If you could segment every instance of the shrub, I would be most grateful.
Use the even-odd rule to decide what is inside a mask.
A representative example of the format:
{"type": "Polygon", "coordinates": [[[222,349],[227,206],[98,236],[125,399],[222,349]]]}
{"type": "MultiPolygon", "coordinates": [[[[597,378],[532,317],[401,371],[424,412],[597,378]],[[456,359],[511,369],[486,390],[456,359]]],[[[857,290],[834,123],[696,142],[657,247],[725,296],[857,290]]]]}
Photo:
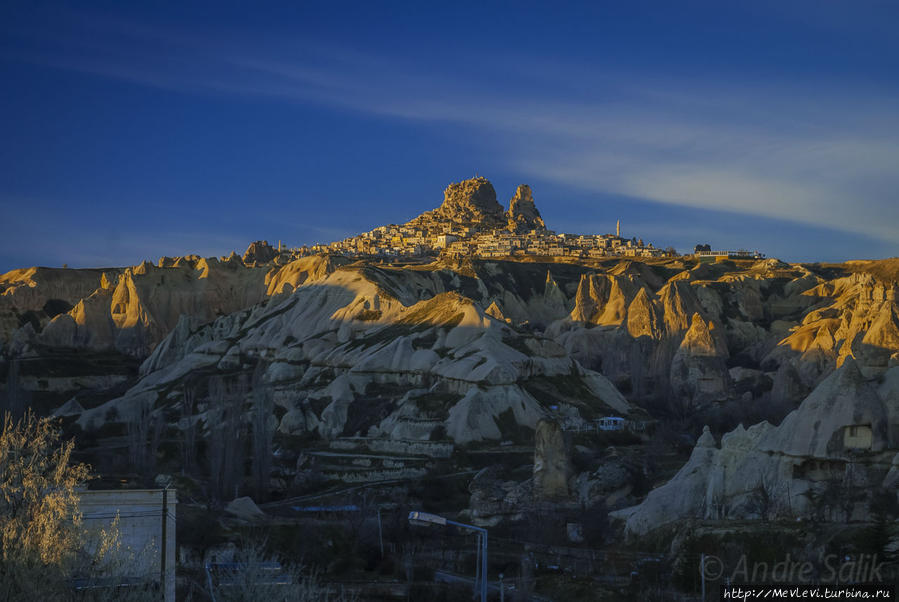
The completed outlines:
{"type": "MultiPolygon", "coordinates": [[[[89,477],[88,465],[71,462],[74,441],[61,442],[57,422],[28,413],[16,422],[9,413],[4,415],[0,432],[0,596],[7,600],[85,600],[108,597],[109,592],[99,589],[77,591],[73,588],[71,579],[76,576],[92,581],[103,575],[113,574],[120,547],[117,521],[93,536],[84,528],[78,506],[77,488],[83,485],[89,477]],[[92,554],[85,551],[85,542],[95,540],[92,554]]],[[[150,583],[142,583],[126,591],[116,592],[116,599],[145,599],[147,595],[158,598],[150,583]]]]}

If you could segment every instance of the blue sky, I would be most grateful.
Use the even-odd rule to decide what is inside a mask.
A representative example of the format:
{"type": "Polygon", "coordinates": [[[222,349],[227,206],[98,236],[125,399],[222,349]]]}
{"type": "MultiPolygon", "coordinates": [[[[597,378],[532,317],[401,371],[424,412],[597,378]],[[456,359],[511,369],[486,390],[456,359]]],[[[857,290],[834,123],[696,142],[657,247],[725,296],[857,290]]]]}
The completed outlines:
{"type": "Polygon", "coordinates": [[[625,234],[684,250],[704,241],[717,248],[751,248],[794,262],[899,256],[899,2],[684,2],[500,3],[238,3],[4,2],[0,16],[0,271],[32,265],[125,265],[175,254],[223,255],[261,238],[293,245],[332,241],[386,223],[405,221],[439,204],[446,184],[479,174],[490,178],[505,205],[518,183],[529,183],[549,228],[567,232],[610,232],[619,218],[625,234]]]}

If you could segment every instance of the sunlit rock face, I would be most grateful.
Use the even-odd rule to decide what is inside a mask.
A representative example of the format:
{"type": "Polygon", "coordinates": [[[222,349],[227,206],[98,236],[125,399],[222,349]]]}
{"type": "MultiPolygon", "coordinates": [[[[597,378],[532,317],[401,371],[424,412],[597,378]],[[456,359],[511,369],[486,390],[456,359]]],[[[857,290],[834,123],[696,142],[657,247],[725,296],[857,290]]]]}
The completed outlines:
{"type": "Polygon", "coordinates": [[[803,316],[801,323],[767,356],[773,361],[779,361],[785,356],[798,356],[801,363],[800,374],[806,384],[810,384],[840,364],[848,357],[854,357],[865,375],[870,377],[882,375],[888,367],[890,358],[899,343],[899,310],[897,306],[897,282],[883,282],[870,273],[860,272],[819,284],[801,293],[817,303],[803,316]]]}
{"type": "Polygon", "coordinates": [[[726,362],[728,354],[723,336],[712,321],[706,322],[698,313],[694,313],[690,326],[672,360],[670,378],[672,393],[690,405],[701,405],[705,402],[726,398],[730,384],[730,380],[726,362]]]}
{"type": "Polygon", "coordinates": [[[519,185],[509,204],[509,208],[506,214],[507,224],[507,228],[510,232],[517,233],[524,233],[533,230],[542,230],[546,228],[545,224],[536,206],[530,187],[526,185],[519,185]]]}
{"type": "Polygon", "coordinates": [[[284,266],[246,267],[240,257],[234,255],[229,258],[162,258],[160,268],[147,262],[123,270],[114,281],[110,281],[106,272],[96,290],[78,301],[72,309],[53,318],[39,335],[38,342],[45,346],[99,350],[114,350],[136,357],[145,357],[175,328],[180,316],[188,316],[201,322],[258,304],[267,298],[291,292],[300,284],[309,284],[333,271],[340,261],[318,256],[303,258],[284,266]]]}
{"type": "Polygon", "coordinates": [[[122,270],[118,268],[96,269],[77,269],[34,267],[31,268],[13,270],[0,276],[0,349],[12,336],[14,331],[28,323],[34,331],[39,331],[57,315],[68,312],[82,299],[88,297],[91,293],[110,279],[114,279],[122,270]]]}
{"type": "MultiPolygon", "coordinates": [[[[531,303],[546,308],[547,296],[523,286],[530,281],[522,273],[520,287],[504,273],[492,271],[495,264],[485,264],[480,275],[462,277],[454,271],[349,265],[336,268],[321,279],[299,284],[293,292],[207,322],[183,318],[142,365],[140,381],[126,394],[101,407],[84,412],[79,421],[86,429],[101,425],[112,407],[118,416],[126,416],[149,400],[158,406],[190,385],[203,389],[210,377],[244,372],[261,363],[265,366],[264,381],[273,391],[274,403],[286,411],[278,430],[294,434],[309,433],[328,439],[350,436],[426,441],[438,434],[459,444],[502,439],[512,428],[532,432],[553,406],[561,407],[575,424],[585,425],[591,417],[608,414],[627,415],[638,411],[599,373],[582,367],[555,341],[512,324],[487,303],[501,284],[509,288],[505,302],[523,312],[531,303]],[[456,291],[467,291],[474,299],[456,291]]],[[[546,275],[546,266],[534,266],[528,273],[546,275]]],[[[556,281],[548,281],[550,299],[556,281]]]]}
{"type": "Polygon", "coordinates": [[[244,264],[249,265],[259,265],[266,264],[274,260],[278,256],[279,252],[266,241],[255,241],[249,245],[241,259],[244,264]]]}
{"type": "MultiPolygon", "coordinates": [[[[39,358],[58,353],[108,353],[143,365],[129,392],[116,391],[114,403],[127,408],[136,399],[166,405],[190,383],[205,395],[208,378],[252,372],[260,363],[284,413],[281,432],[316,434],[327,439],[349,435],[417,440],[440,436],[459,444],[501,439],[520,426],[530,434],[555,405],[581,425],[603,415],[632,415],[655,410],[686,416],[715,411],[748,410],[770,402],[783,417],[852,357],[863,380],[881,379],[899,360],[899,311],[896,306],[897,262],[857,262],[836,266],[788,264],[775,260],[705,263],[695,258],[597,259],[569,256],[550,262],[531,256],[502,262],[444,254],[428,264],[386,265],[377,260],[318,255],[296,258],[258,240],[240,257],[162,257],[158,263],[100,270],[18,270],[0,277],[0,336],[3,355],[39,358]]],[[[545,227],[528,185],[519,186],[505,212],[490,181],[479,177],[448,185],[441,206],[412,220],[414,238],[509,230],[520,236],[545,227]]],[[[81,423],[103,423],[100,412],[88,409],[81,423]]]]}
{"type": "MultiPolygon", "coordinates": [[[[582,396],[560,379],[572,378],[597,394],[584,403],[612,414],[637,404],[665,404],[674,411],[689,414],[730,402],[750,405],[769,400],[788,412],[852,353],[864,379],[884,374],[897,351],[894,284],[866,273],[816,275],[806,267],[775,262],[694,264],[680,260],[623,260],[592,265],[475,260],[458,265],[440,261],[424,266],[389,267],[325,256],[310,256],[287,263],[250,267],[237,255],[223,259],[184,257],[92,274],[94,290],[36,329],[31,323],[15,328],[6,352],[39,354],[38,349],[77,349],[115,352],[146,360],[142,372],[170,389],[192,372],[249,370],[256,361],[273,362],[271,379],[280,386],[293,431],[301,424],[329,438],[348,432],[420,439],[440,431],[459,443],[502,438],[502,415],[531,430],[564,388],[572,404],[582,396]],[[386,415],[359,427],[348,408],[381,386],[398,390],[378,395],[386,415]],[[334,399],[323,384],[345,374],[353,398],[334,399]],[[415,400],[434,393],[447,396],[437,410],[415,400]]],[[[28,287],[37,301],[63,288],[19,275],[6,276],[14,300],[28,287]]],[[[581,420],[593,419],[599,410],[580,409],[581,420]]]]}
{"type": "Polygon", "coordinates": [[[475,223],[487,226],[500,226],[503,222],[503,207],[498,203],[495,188],[484,176],[471,179],[451,184],[445,190],[443,203],[435,212],[435,216],[447,221],[461,223],[475,223]]]}

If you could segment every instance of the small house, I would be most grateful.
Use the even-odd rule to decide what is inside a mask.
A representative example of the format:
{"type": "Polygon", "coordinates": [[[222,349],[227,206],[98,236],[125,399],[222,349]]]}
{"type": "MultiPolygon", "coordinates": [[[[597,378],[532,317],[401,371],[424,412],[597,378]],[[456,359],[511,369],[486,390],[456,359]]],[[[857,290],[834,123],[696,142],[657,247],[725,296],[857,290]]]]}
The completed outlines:
{"type": "Polygon", "coordinates": [[[624,418],[612,416],[606,416],[608,417],[603,417],[598,420],[598,429],[604,431],[618,431],[623,430],[625,426],[625,422],[624,418]]]}
{"type": "Polygon", "coordinates": [[[873,443],[873,433],[870,425],[851,425],[843,428],[843,444],[845,449],[872,449],[873,443]]]}

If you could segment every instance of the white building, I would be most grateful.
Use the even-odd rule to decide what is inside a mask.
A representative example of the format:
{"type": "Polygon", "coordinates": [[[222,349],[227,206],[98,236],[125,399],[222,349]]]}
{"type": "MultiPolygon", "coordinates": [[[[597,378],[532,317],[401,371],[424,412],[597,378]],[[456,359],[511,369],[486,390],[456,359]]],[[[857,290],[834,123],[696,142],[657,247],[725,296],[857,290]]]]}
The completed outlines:
{"type": "Polygon", "coordinates": [[[138,490],[86,490],[78,493],[80,510],[89,535],[84,546],[89,548],[100,539],[89,536],[103,529],[109,530],[117,516],[121,558],[115,560],[116,572],[125,573],[108,576],[119,578],[161,582],[165,602],[175,602],[175,573],[176,517],[177,497],[174,489],[138,490]]]}

